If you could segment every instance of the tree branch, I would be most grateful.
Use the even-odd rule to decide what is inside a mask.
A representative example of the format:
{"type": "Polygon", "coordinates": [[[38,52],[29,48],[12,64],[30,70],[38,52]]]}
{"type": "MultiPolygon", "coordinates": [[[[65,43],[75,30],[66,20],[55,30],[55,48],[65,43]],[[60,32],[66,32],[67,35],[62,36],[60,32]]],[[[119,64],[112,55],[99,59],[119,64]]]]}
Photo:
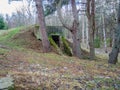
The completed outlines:
{"type": "Polygon", "coordinates": [[[68,30],[72,32],[72,27],[65,23],[65,22],[62,16],[61,11],[61,4],[63,0],[60,0],[57,6],[57,12],[59,19],[61,22],[63,26],[64,27],[68,29],[68,30]]]}

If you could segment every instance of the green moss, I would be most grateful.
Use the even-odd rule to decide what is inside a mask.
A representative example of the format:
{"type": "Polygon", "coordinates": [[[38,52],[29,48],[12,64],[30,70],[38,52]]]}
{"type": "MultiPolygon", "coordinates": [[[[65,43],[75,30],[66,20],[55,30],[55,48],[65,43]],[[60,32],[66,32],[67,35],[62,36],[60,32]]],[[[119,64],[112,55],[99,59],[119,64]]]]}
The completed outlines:
{"type": "Polygon", "coordinates": [[[63,48],[63,52],[68,55],[71,56],[72,56],[72,52],[70,47],[65,38],[63,37],[62,36],[63,48]]]}
{"type": "Polygon", "coordinates": [[[39,29],[39,25],[36,24],[35,27],[35,29],[39,30],[37,29],[39,29]]]}
{"type": "Polygon", "coordinates": [[[62,54],[62,52],[58,46],[52,38],[53,37],[49,37],[50,44],[57,50],[59,54],[62,54]]]}

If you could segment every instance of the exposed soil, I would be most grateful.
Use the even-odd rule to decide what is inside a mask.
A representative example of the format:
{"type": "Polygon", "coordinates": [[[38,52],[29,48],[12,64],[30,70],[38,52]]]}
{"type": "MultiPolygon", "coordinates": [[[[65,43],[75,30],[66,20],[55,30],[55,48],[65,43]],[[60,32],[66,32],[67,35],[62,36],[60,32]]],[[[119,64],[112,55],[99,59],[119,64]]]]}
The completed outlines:
{"type": "Polygon", "coordinates": [[[34,28],[30,28],[29,30],[21,30],[23,31],[19,33],[13,37],[13,40],[20,40],[24,43],[21,44],[27,48],[36,50],[40,52],[42,52],[42,44],[41,40],[36,39],[35,35],[34,34],[34,28]]]}

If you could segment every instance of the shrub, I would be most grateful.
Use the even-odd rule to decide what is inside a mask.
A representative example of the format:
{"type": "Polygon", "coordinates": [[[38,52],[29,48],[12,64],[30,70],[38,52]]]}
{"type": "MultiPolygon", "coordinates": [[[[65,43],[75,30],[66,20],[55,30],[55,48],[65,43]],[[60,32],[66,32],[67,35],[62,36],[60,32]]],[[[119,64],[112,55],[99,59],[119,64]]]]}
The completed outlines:
{"type": "Polygon", "coordinates": [[[2,15],[0,15],[0,29],[4,29],[5,25],[4,19],[2,15]]]}

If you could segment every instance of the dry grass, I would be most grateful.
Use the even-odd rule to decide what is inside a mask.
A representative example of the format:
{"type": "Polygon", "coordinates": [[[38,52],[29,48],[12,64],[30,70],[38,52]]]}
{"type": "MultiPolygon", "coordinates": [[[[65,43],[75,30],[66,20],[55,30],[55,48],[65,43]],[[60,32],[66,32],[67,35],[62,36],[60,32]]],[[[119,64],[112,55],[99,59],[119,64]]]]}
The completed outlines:
{"type": "Polygon", "coordinates": [[[113,86],[113,84],[114,84],[119,86],[120,84],[119,80],[120,76],[120,64],[116,65],[117,66],[107,64],[107,60],[104,57],[100,56],[101,58],[91,61],[89,60],[79,59],[75,57],[70,57],[63,55],[59,55],[53,52],[49,53],[42,53],[40,50],[43,48],[39,48],[38,51],[36,45],[37,43],[38,47],[40,42],[36,42],[35,38],[33,37],[32,32],[28,31],[24,31],[24,32],[18,34],[13,37],[10,43],[13,43],[13,48],[11,49],[7,49],[7,48],[0,50],[1,54],[0,59],[0,77],[6,76],[8,74],[12,76],[15,80],[15,85],[17,89],[15,90],[80,90],[81,88],[84,90],[86,87],[86,90],[98,89],[103,90],[120,90],[113,86]],[[14,45],[16,45],[18,44],[22,45],[22,49],[18,49],[20,47],[18,46],[17,45],[18,48],[14,48],[14,45]],[[26,42],[20,41],[24,38],[26,42]],[[32,48],[35,47],[36,47],[36,48],[32,48]]]}

